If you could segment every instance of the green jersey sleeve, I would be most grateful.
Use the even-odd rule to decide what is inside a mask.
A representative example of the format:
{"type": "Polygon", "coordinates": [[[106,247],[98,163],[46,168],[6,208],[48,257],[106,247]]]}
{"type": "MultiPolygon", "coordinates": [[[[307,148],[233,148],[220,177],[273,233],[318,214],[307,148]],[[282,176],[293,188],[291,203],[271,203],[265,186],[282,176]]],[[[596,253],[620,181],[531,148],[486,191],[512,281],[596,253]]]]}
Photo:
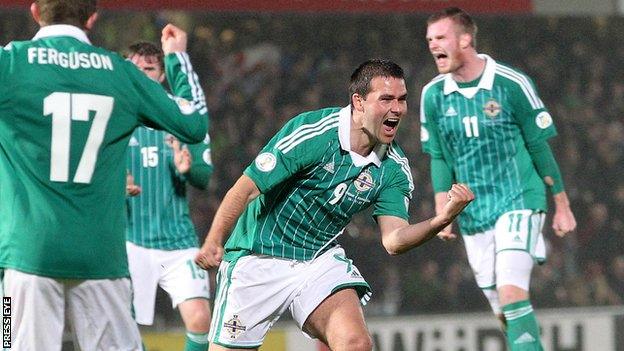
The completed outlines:
{"type": "Polygon", "coordinates": [[[319,138],[311,138],[315,134],[310,132],[310,128],[329,128],[336,127],[339,119],[326,116],[319,120],[312,120],[308,117],[317,114],[305,113],[290,120],[267,144],[249,167],[243,173],[251,178],[262,193],[266,192],[290,177],[318,161],[325,149],[319,142],[319,138]]]}
{"type": "Polygon", "coordinates": [[[420,114],[421,130],[421,142],[423,151],[430,154],[434,158],[442,158],[443,154],[436,123],[436,114],[439,109],[436,100],[436,93],[439,89],[438,86],[433,84],[435,80],[423,87],[421,98],[420,114]]]}
{"type": "Polygon", "coordinates": [[[518,83],[512,86],[514,91],[509,95],[512,97],[513,115],[515,120],[519,125],[526,144],[529,145],[543,141],[558,134],[557,133],[552,118],[550,114],[539,97],[533,81],[527,76],[522,74],[518,83]]]}
{"type": "MultiPolygon", "coordinates": [[[[131,82],[135,87],[134,91],[139,102],[137,112],[142,123],[150,127],[167,130],[183,142],[190,143],[196,143],[202,141],[206,134],[208,118],[202,90],[201,94],[197,93],[197,101],[187,99],[189,90],[193,90],[185,86],[190,84],[188,79],[184,80],[187,75],[181,65],[174,65],[178,68],[171,69],[167,77],[172,82],[180,82],[172,85],[172,92],[174,96],[168,95],[161,85],[147,77],[144,73],[140,72],[131,62],[125,62],[126,72],[131,82]],[[186,81],[186,85],[181,82],[186,81]]],[[[168,65],[168,61],[172,60],[172,55],[165,56],[165,64],[168,65]]],[[[201,91],[201,87],[197,84],[194,89],[201,91]]],[[[179,53],[175,55],[183,55],[179,53]]]]}
{"type": "Polygon", "coordinates": [[[374,205],[373,216],[374,218],[385,215],[399,217],[408,220],[409,216],[409,203],[412,196],[412,192],[414,188],[412,175],[407,159],[399,148],[393,144],[389,149],[388,154],[388,158],[394,161],[391,174],[385,181],[387,185],[382,188],[374,205]]]}
{"type": "Polygon", "coordinates": [[[190,170],[186,177],[189,183],[195,187],[201,189],[207,189],[210,177],[213,172],[213,165],[211,157],[211,147],[209,135],[207,134],[203,142],[195,144],[188,145],[188,148],[191,155],[192,161],[191,169],[190,170]]]}

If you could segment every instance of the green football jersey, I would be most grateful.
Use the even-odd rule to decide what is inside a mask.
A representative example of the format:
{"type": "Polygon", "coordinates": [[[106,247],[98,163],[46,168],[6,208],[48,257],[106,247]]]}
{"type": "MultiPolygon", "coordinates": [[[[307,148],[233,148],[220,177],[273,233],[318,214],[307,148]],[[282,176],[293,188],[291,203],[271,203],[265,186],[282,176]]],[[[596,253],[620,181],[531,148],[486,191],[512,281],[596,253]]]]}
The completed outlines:
{"type": "Polygon", "coordinates": [[[379,145],[367,158],[350,151],[350,133],[351,113],[350,106],[342,109],[330,108],[304,113],[292,119],[274,136],[244,173],[252,179],[262,194],[249,204],[226,244],[226,260],[250,253],[254,253],[299,260],[309,260],[337,244],[336,240],[354,215],[372,205],[374,216],[388,215],[408,219],[408,206],[413,186],[410,168],[403,152],[394,141],[391,145],[379,145]]]}
{"type": "Polygon", "coordinates": [[[462,233],[469,235],[492,228],[498,218],[505,212],[520,209],[546,210],[546,200],[545,185],[536,170],[526,145],[557,135],[552,119],[538,95],[531,79],[521,72],[496,62],[487,55],[479,55],[487,60],[485,70],[481,77],[470,83],[456,83],[449,74],[438,76],[424,87],[421,96],[421,139],[424,151],[436,158],[443,158],[451,167],[456,181],[468,184],[475,194],[475,200],[460,214],[459,221],[462,233]]]}
{"type": "Polygon", "coordinates": [[[166,132],[143,127],[138,127],[129,141],[129,150],[127,168],[134,178],[134,182],[141,187],[141,192],[138,196],[128,197],[128,216],[127,239],[135,244],[143,247],[164,250],[184,249],[199,246],[194,226],[190,217],[186,190],[187,178],[195,177],[194,182],[207,186],[212,169],[210,141],[207,133],[204,142],[188,146],[192,159],[192,167],[188,174],[182,175],[177,172],[173,158],[174,153],[169,141],[170,135],[166,132]]]}
{"type": "Polygon", "coordinates": [[[148,78],[131,63],[117,54],[91,45],[83,31],[76,27],[67,25],[43,26],[32,41],[14,42],[0,50],[0,211],[0,266],[38,275],[59,278],[88,279],[128,277],[125,243],[126,214],[125,209],[126,151],[132,131],[141,124],[167,130],[184,142],[195,143],[204,139],[207,126],[207,112],[203,96],[189,86],[185,68],[188,64],[185,54],[171,54],[166,57],[169,66],[176,67],[167,71],[169,82],[175,82],[173,92],[180,97],[173,101],[158,83],[148,78]]]}

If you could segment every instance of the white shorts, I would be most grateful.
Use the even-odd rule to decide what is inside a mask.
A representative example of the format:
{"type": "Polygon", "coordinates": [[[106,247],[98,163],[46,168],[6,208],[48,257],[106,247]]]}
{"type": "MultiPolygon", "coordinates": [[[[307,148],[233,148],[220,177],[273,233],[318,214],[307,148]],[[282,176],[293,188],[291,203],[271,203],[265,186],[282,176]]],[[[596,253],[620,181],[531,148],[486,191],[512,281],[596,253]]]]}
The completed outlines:
{"type": "Polygon", "coordinates": [[[3,283],[5,296],[11,298],[11,350],[61,350],[65,319],[69,322],[77,349],[86,350],[143,350],[138,328],[131,314],[131,293],[129,278],[86,280],[72,280],[48,278],[7,269],[4,275],[3,283]]]}
{"type": "Polygon", "coordinates": [[[213,315],[209,337],[211,343],[231,348],[255,348],[261,345],[269,329],[288,308],[299,327],[302,328],[309,315],[331,294],[344,288],[355,288],[363,304],[369,300],[371,295],[370,288],[350,259],[346,257],[343,248],[336,246],[311,261],[299,261],[263,255],[254,255],[244,256],[235,261],[221,263],[217,278],[218,282],[213,315]]]}
{"type": "Polygon", "coordinates": [[[515,210],[503,214],[497,221],[494,228],[481,233],[461,236],[464,241],[468,259],[475,276],[478,286],[482,289],[496,289],[496,254],[502,251],[508,250],[523,251],[528,253],[533,257],[534,261],[540,264],[546,260],[546,250],[542,232],[545,217],[544,213],[531,210],[515,210]]]}
{"type": "Polygon", "coordinates": [[[210,297],[208,272],[200,268],[194,263],[194,259],[199,249],[195,248],[168,251],[141,247],[130,242],[126,242],[129,266],[134,294],[133,302],[136,322],[142,325],[153,325],[155,303],[157,287],[162,287],[170,297],[174,308],[181,302],[195,298],[203,298],[207,299],[210,297]]]}

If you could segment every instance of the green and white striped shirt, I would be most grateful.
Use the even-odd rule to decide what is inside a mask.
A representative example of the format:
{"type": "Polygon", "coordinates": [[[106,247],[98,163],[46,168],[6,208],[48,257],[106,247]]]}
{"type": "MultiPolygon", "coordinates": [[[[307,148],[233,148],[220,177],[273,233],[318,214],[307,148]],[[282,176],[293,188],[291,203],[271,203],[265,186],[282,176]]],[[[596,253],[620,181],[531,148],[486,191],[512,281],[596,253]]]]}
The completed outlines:
{"type": "Polygon", "coordinates": [[[226,260],[250,253],[254,253],[299,260],[309,260],[336,244],[336,240],[354,215],[372,205],[374,209],[373,216],[387,215],[407,219],[409,201],[413,187],[411,172],[403,152],[394,141],[391,145],[379,145],[367,158],[350,151],[350,134],[351,112],[350,107],[340,108],[330,108],[304,113],[292,119],[274,136],[244,173],[254,181],[261,193],[248,207],[237,223],[232,235],[226,244],[226,260]]]}
{"type": "MultiPolygon", "coordinates": [[[[91,45],[83,30],[69,25],[50,25],[41,28],[33,40],[14,42],[0,50],[0,221],[0,267],[48,277],[75,279],[110,279],[129,276],[126,251],[125,160],[128,142],[136,126],[147,125],[169,131],[183,142],[200,142],[206,133],[207,117],[204,98],[197,98],[186,84],[173,84],[173,91],[179,98],[172,100],[158,83],[149,79],[130,62],[117,54],[91,45]]],[[[171,63],[166,78],[171,82],[182,82],[188,78],[177,55],[169,54],[164,60],[171,63]]]]}
{"type": "Polygon", "coordinates": [[[441,75],[435,78],[423,88],[421,99],[421,139],[424,150],[434,158],[442,158],[451,166],[456,181],[468,184],[475,194],[475,201],[460,214],[459,222],[463,234],[469,235],[492,228],[498,218],[505,212],[520,209],[546,210],[546,187],[537,172],[525,145],[545,140],[557,134],[552,119],[538,95],[531,79],[521,72],[495,61],[487,55],[479,55],[487,60],[484,72],[476,81],[465,83],[458,83],[453,80],[451,74],[441,75]]]}
{"type": "Polygon", "coordinates": [[[127,166],[129,171],[133,175],[135,183],[141,187],[141,193],[133,197],[128,197],[128,216],[127,239],[135,244],[143,247],[164,250],[184,249],[198,246],[197,236],[189,213],[188,200],[186,194],[187,177],[196,177],[195,182],[207,186],[212,169],[212,163],[210,153],[210,140],[207,134],[204,142],[188,146],[193,161],[191,171],[186,175],[178,174],[173,161],[173,150],[167,141],[168,133],[147,128],[140,126],[134,133],[130,140],[127,166]]]}

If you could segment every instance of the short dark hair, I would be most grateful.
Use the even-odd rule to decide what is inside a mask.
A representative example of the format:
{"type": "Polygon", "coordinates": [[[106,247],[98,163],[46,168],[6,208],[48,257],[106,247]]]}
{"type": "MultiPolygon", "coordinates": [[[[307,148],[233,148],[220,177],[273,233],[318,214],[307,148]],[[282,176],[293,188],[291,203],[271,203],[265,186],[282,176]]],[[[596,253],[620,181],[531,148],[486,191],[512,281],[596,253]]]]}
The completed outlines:
{"type": "Polygon", "coordinates": [[[443,19],[448,18],[460,26],[463,32],[472,35],[472,40],[471,45],[476,48],[477,42],[477,34],[478,28],[475,22],[472,18],[467,12],[460,8],[456,7],[448,7],[438,12],[433,14],[429,17],[427,21],[427,25],[429,25],[443,19]]]}
{"type": "Polygon", "coordinates": [[[97,8],[97,0],[35,0],[35,2],[39,8],[40,19],[45,25],[58,24],[68,24],[83,28],[90,16],[96,12],[97,8]]]}
{"type": "Polygon", "coordinates": [[[146,57],[155,57],[158,61],[161,69],[164,69],[164,54],[161,48],[155,44],[151,42],[144,41],[140,41],[129,46],[125,55],[126,59],[136,55],[146,57]]]}
{"type": "Polygon", "coordinates": [[[376,77],[390,77],[404,79],[404,71],[400,66],[392,61],[384,59],[371,59],[365,62],[364,62],[352,73],[349,88],[349,93],[350,97],[356,93],[361,96],[366,96],[371,90],[371,81],[376,77]]]}

